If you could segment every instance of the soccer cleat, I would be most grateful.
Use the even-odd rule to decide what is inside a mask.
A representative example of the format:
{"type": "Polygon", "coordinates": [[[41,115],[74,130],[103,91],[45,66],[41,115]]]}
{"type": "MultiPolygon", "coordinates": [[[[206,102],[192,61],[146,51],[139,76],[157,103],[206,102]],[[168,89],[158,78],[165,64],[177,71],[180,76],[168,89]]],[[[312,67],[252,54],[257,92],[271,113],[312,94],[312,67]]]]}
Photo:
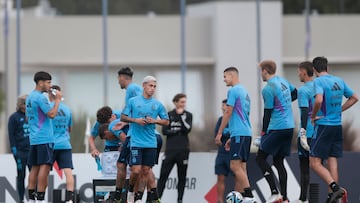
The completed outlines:
{"type": "Polygon", "coordinates": [[[142,203],[142,200],[138,200],[136,201],[134,202],[136,203],[142,203]]]}
{"type": "Polygon", "coordinates": [[[36,203],[36,200],[31,200],[30,198],[29,203],[36,203]]]}
{"type": "Polygon", "coordinates": [[[334,203],[338,200],[342,198],[343,198],[344,194],[345,196],[346,190],[344,188],[340,187],[338,190],[333,192],[329,200],[330,203],[334,203]]]}
{"type": "Polygon", "coordinates": [[[273,194],[273,196],[272,194],[266,202],[267,203],[281,203],[283,202],[283,198],[282,197],[280,194],[273,194]]]}
{"type": "Polygon", "coordinates": [[[134,192],[128,192],[127,197],[127,203],[134,203],[134,200],[135,196],[134,192]]]}
{"type": "Polygon", "coordinates": [[[340,201],[342,203],[348,203],[348,193],[346,189],[342,188],[344,191],[344,193],[340,201]]]}
{"type": "Polygon", "coordinates": [[[242,203],[256,203],[257,202],[255,198],[253,197],[244,197],[242,201],[242,203]]]}

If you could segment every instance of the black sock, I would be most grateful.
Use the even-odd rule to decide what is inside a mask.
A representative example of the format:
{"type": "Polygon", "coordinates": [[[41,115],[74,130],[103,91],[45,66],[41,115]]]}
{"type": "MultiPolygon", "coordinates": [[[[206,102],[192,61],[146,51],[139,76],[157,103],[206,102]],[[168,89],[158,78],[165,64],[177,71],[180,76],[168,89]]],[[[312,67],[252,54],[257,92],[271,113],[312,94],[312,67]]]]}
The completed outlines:
{"type": "Polygon", "coordinates": [[[148,190],[147,195],[146,202],[150,202],[151,200],[151,192],[149,191],[148,190]]]}
{"type": "Polygon", "coordinates": [[[35,200],[36,196],[36,194],[35,189],[28,189],[28,193],[30,201],[31,200],[35,200]]]}
{"type": "Polygon", "coordinates": [[[333,193],[328,193],[326,203],[330,203],[330,199],[333,193]]]}
{"type": "Polygon", "coordinates": [[[37,200],[44,200],[45,196],[45,192],[37,192],[37,200]]]}
{"type": "Polygon", "coordinates": [[[135,193],[135,199],[134,197],[135,203],[137,200],[141,200],[143,195],[143,192],[139,191],[135,193]]]}
{"type": "Polygon", "coordinates": [[[158,195],[157,190],[156,188],[152,188],[150,191],[151,195],[151,199],[149,200],[155,200],[159,199],[158,195]]]}
{"type": "Polygon", "coordinates": [[[74,192],[72,191],[66,190],[66,198],[65,196],[66,201],[69,201],[74,199],[74,192]]]}
{"type": "Polygon", "coordinates": [[[253,195],[250,187],[246,188],[244,188],[244,192],[243,195],[244,197],[248,197],[253,198],[253,195]]]}
{"type": "Polygon", "coordinates": [[[333,192],[334,192],[340,189],[339,185],[335,182],[330,183],[329,185],[333,192]]]}
{"type": "Polygon", "coordinates": [[[134,192],[134,185],[129,185],[129,192],[134,192]]]}

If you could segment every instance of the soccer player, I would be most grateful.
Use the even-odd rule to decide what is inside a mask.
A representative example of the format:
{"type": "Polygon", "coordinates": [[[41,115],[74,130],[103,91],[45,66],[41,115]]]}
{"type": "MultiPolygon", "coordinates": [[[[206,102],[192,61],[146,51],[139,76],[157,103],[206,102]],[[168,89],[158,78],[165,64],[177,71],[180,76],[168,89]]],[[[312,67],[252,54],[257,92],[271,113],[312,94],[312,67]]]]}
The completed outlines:
{"type": "MultiPolygon", "coordinates": [[[[224,203],[225,182],[225,178],[230,174],[232,174],[230,167],[230,152],[225,149],[225,145],[230,136],[228,125],[224,128],[224,129],[222,133],[221,142],[222,144],[218,146],[217,157],[216,155],[215,166],[215,173],[217,176],[217,184],[216,182],[217,188],[217,203],[224,203]]],[[[218,118],[215,129],[215,138],[216,136],[218,131],[222,120],[222,116],[218,118]]],[[[222,100],[222,105],[221,109],[224,115],[226,108],[227,99],[222,100]]]]}
{"type": "Polygon", "coordinates": [[[30,171],[31,166],[27,164],[30,145],[29,140],[29,131],[28,126],[25,115],[25,101],[27,95],[23,95],[17,99],[16,111],[9,117],[8,124],[8,133],[10,144],[11,151],[15,160],[17,167],[17,190],[19,197],[19,202],[24,202],[25,186],[24,182],[26,174],[26,166],[30,171]]]}
{"type": "Polygon", "coordinates": [[[126,105],[130,98],[141,95],[143,91],[142,87],[132,81],[133,75],[133,70],[129,67],[122,67],[118,72],[118,82],[121,88],[122,89],[126,89],[125,104],[126,105]]]}
{"type": "Polygon", "coordinates": [[[290,152],[291,142],[293,134],[293,129],[295,126],[293,116],[291,103],[297,98],[297,91],[295,87],[283,78],[275,75],[276,69],[276,65],[274,61],[266,60],[260,63],[262,79],[268,83],[263,89],[262,92],[264,103],[263,125],[260,138],[259,136],[254,144],[258,144],[259,139],[261,139],[260,144],[256,158],[256,160],[266,179],[270,187],[271,195],[267,202],[277,202],[279,201],[288,202],[287,191],[287,173],[283,163],[286,156],[289,156],[290,152]],[[273,165],[277,168],[280,185],[280,195],[279,193],[274,180],[274,174],[266,159],[269,155],[273,155],[273,165]]]}
{"type": "Polygon", "coordinates": [[[143,95],[134,97],[129,100],[124,109],[121,116],[122,121],[130,123],[130,127],[131,137],[130,141],[131,153],[131,172],[129,184],[128,202],[134,203],[134,187],[140,175],[140,173],[146,177],[153,177],[147,181],[150,186],[150,202],[159,202],[156,187],[155,179],[151,174],[151,167],[155,164],[157,149],[157,142],[155,132],[155,124],[163,125],[164,126],[169,124],[168,116],[164,106],[157,100],[153,97],[156,87],[156,79],[152,76],[146,76],[143,80],[143,95]]]}
{"type": "Polygon", "coordinates": [[[222,136],[227,125],[229,124],[230,138],[226,141],[225,147],[230,150],[231,161],[230,162],[230,167],[235,176],[235,190],[241,193],[243,197],[243,202],[252,203],[256,202],[251,190],[247,174],[246,163],[249,157],[251,142],[251,125],[249,120],[250,110],[250,98],[246,89],[240,84],[238,68],[233,67],[229,67],[224,70],[224,81],[226,85],[232,87],[228,90],[226,107],[224,112],[222,120],[215,139],[216,144],[221,145],[222,136]]]}
{"type": "Polygon", "coordinates": [[[298,138],[298,155],[300,163],[300,182],[301,190],[299,199],[297,203],[302,203],[306,202],[307,198],[308,189],[310,176],[309,159],[309,144],[313,135],[314,131],[314,127],[311,122],[311,117],[312,109],[314,102],[314,98],[313,73],[313,66],[311,62],[307,61],[298,64],[298,72],[299,80],[305,84],[299,88],[298,93],[298,104],[300,111],[300,130],[298,138]]]}
{"type": "MultiPolygon", "coordinates": [[[[116,188],[115,201],[121,202],[122,200],[126,198],[127,189],[127,185],[125,181],[127,173],[127,168],[130,155],[130,135],[128,132],[126,139],[122,146],[119,159],[117,165],[119,177],[119,183],[116,188]],[[120,199],[124,196],[125,198],[120,199]]],[[[125,102],[125,106],[132,97],[139,96],[143,94],[143,88],[137,84],[132,81],[133,75],[133,70],[129,67],[122,67],[118,72],[118,82],[121,89],[126,89],[125,102]]],[[[120,122],[113,127],[113,128],[118,130],[124,128],[124,126],[128,126],[128,124],[124,122],[120,122]]]]}
{"type": "Polygon", "coordinates": [[[42,203],[45,202],[45,191],[47,187],[49,172],[53,163],[53,153],[54,137],[52,124],[52,120],[57,114],[62,96],[62,92],[56,91],[56,95],[53,107],[51,106],[47,97],[42,93],[50,91],[52,76],[46,72],[41,71],[34,74],[34,80],[36,84],[35,89],[30,93],[26,99],[26,115],[28,122],[30,133],[30,148],[28,160],[28,164],[32,165],[29,176],[28,185],[29,202],[34,203],[36,198],[38,203],[42,203]]]}
{"type": "Polygon", "coordinates": [[[313,123],[315,123],[315,130],[314,137],[311,143],[310,160],[310,167],[325,183],[329,185],[330,191],[327,201],[331,203],[336,201],[346,195],[346,190],[338,185],[338,169],[337,158],[341,158],[343,153],[342,148],[343,144],[342,125],[342,112],[353,106],[358,100],[358,96],[341,78],[328,74],[328,60],[324,57],[315,57],[313,61],[314,72],[317,77],[314,81],[315,93],[315,101],[311,117],[313,123]],[[324,167],[322,163],[323,160],[327,160],[328,168],[324,167]],[[344,95],[347,99],[345,103],[341,103],[344,95]]]}
{"type": "MultiPolygon", "coordinates": [[[[99,136],[99,132],[98,132],[100,125],[104,123],[108,123],[115,119],[120,117],[121,112],[116,110],[112,110],[110,106],[104,106],[97,110],[97,120],[94,125],[91,131],[91,135],[89,138],[89,143],[91,151],[91,155],[94,157],[99,156],[100,152],[99,151],[96,147],[95,142],[96,137],[99,136]]],[[[107,140],[105,140],[105,144],[104,151],[118,151],[119,147],[119,143],[115,141],[107,140]]]]}
{"type": "Polygon", "coordinates": [[[185,94],[179,93],[174,96],[173,102],[176,108],[168,112],[169,120],[169,126],[163,126],[162,130],[163,134],[167,137],[166,140],[165,158],[162,162],[160,173],[160,177],[158,181],[158,187],[159,197],[161,198],[164,190],[166,182],[171,171],[175,163],[177,167],[178,179],[177,191],[178,191],[177,203],[182,203],[186,181],[186,175],[187,171],[190,148],[189,143],[189,139],[188,134],[190,133],[192,126],[192,114],[185,110],[186,104],[187,99],[185,94]]]}
{"type": "MultiPolygon", "coordinates": [[[[66,203],[72,203],[74,196],[74,178],[72,172],[73,167],[72,156],[72,147],[70,141],[70,135],[72,124],[72,114],[70,108],[62,102],[60,103],[56,117],[52,120],[54,134],[55,138],[54,149],[54,162],[56,161],[60,169],[64,170],[64,172],[66,179],[66,192],[65,199],[66,203]]],[[[57,95],[53,95],[50,90],[49,94],[49,98],[52,105],[54,105],[54,101],[57,95]]],[[[60,92],[61,90],[60,86],[54,85],[50,88],[58,91],[56,92],[60,92]]]]}

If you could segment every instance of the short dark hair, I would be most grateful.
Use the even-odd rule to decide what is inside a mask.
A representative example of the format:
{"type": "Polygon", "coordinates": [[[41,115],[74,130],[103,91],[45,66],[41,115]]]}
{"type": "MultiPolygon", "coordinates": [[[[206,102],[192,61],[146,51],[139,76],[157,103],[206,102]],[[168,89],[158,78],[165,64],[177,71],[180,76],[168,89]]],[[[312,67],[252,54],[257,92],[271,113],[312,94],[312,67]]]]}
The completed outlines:
{"type": "Polygon", "coordinates": [[[110,119],[112,115],[112,111],[111,107],[107,106],[105,106],[101,108],[97,111],[96,117],[97,115],[97,122],[99,122],[101,124],[105,123],[109,123],[109,119],[110,119]]]}
{"type": "Polygon", "coordinates": [[[265,70],[270,74],[272,75],[276,73],[276,63],[274,61],[270,60],[265,60],[261,62],[260,65],[259,65],[262,71],[265,70]]]}
{"type": "Polygon", "coordinates": [[[229,67],[225,69],[224,72],[224,73],[227,72],[236,72],[238,75],[239,72],[237,68],[235,67],[229,67]]]}
{"type": "Polygon", "coordinates": [[[223,102],[221,103],[226,104],[227,103],[227,99],[225,99],[221,101],[223,102]]]}
{"type": "Polygon", "coordinates": [[[129,67],[122,67],[118,72],[118,76],[123,75],[129,76],[131,79],[133,76],[133,70],[129,67]]]}
{"type": "Polygon", "coordinates": [[[104,123],[100,125],[98,130],[99,132],[99,137],[102,139],[104,139],[105,135],[105,131],[108,131],[109,124],[108,123],[104,123]]]}
{"type": "Polygon", "coordinates": [[[313,64],[314,69],[318,72],[320,73],[321,72],[327,72],[328,65],[328,61],[327,58],[323,56],[318,56],[320,57],[315,57],[312,62],[313,64]]]}
{"type": "Polygon", "coordinates": [[[57,89],[55,90],[61,91],[61,87],[57,85],[52,85],[51,88],[53,89],[57,89]]]}
{"type": "Polygon", "coordinates": [[[42,71],[38,71],[40,72],[35,73],[34,77],[34,81],[37,85],[39,81],[43,81],[50,80],[52,79],[51,75],[49,73],[42,71]]]}
{"type": "Polygon", "coordinates": [[[179,93],[174,96],[172,101],[174,102],[178,102],[180,99],[185,97],[186,99],[186,94],[182,93],[179,93]]]}
{"type": "Polygon", "coordinates": [[[298,68],[305,70],[306,70],[307,75],[311,77],[313,76],[313,64],[309,61],[303,61],[305,62],[301,62],[298,66],[298,68]]]}

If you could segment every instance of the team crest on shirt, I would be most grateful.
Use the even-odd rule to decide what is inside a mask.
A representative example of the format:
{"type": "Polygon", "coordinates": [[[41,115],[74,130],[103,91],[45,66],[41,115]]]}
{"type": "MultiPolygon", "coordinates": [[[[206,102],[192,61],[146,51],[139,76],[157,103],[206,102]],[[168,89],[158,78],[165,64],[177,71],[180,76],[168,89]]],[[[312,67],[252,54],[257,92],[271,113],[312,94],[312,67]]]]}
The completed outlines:
{"type": "Polygon", "coordinates": [[[157,108],[157,105],[155,104],[153,104],[151,108],[154,112],[157,108]]]}

